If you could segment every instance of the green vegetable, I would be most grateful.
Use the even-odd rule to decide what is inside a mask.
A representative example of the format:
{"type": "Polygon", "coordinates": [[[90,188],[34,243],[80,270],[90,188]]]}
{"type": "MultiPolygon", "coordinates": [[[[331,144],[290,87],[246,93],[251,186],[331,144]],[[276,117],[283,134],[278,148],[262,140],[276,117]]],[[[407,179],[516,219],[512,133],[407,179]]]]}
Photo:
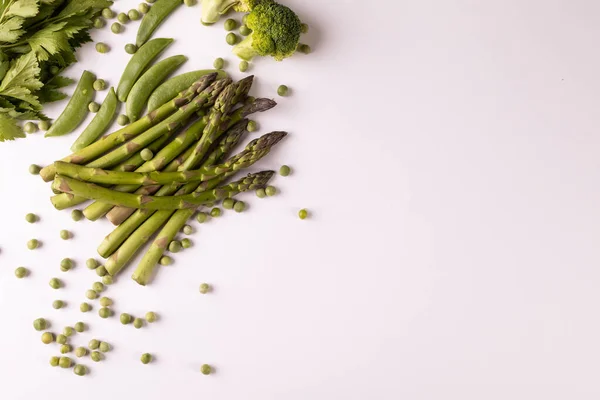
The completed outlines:
{"type": "Polygon", "coordinates": [[[291,172],[291,168],[290,167],[286,165],[282,165],[280,168],[279,173],[281,176],[285,177],[289,176],[291,172]]]}
{"type": "Polygon", "coordinates": [[[141,17],[140,13],[139,11],[135,9],[130,9],[127,14],[130,19],[130,20],[135,21],[139,20],[141,17]]]}
{"type": "Polygon", "coordinates": [[[52,278],[49,282],[50,287],[54,289],[58,289],[62,287],[62,283],[59,279],[55,278],[52,278]]]}
{"type": "Polygon", "coordinates": [[[96,91],[102,91],[106,89],[106,81],[102,79],[97,79],[93,84],[93,89],[96,91]]]}
{"type": "Polygon", "coordinates": [[[312,51],[310,46],[306,44],[300,44],[298,47],[298,51],[299,51],[305,54],[310,54],[311,52],[312,51]]]}
{"type": "Polygon", "coordinates": [[[109,307],[113,305],[113,300],[107,297],[102,297],[100,300],[100,305],[103,307],[109,307]]]}
{"type": "Polygon", "coordinates": [[[107,19],[111,19],[115,17],[115,14],[110,8],[106,8],[102,10],[102,16],[107,19]]]}
{"type": "Polygon", "coordinates": [[[83,122],[86,117],[88,112],[87,105],[93,100],[95,92],[93,89],[93,84],[96,79],[95,75],[88,71],[84,71],[75,90],[75,91],[61,115],[55,120],[51,128],[46,132],[45,137],[63,136],[72,132],[83,122]]]}
{"type": "Polygon", "coordinates": [[[79,376],[83,376],[87,374],[87,368],[83,365],[79,365],[81,364],[74,366],[74,373],[79,376]]]}
{"type": "Polygon", "coordinates": [[[50,344],[50,343],[54,342],[55,338],[53,333],[49,332],[45,332],[44,334],[43,332],[41,339],[44,344],[50,344]]]}
{"type": "Polygon", "coordinates": [[[102,42],[98,42],[95,46],[97,52],[102,54],[107,53],[110,51],[110,47],[106,44],[102,42]]]}
{"type": "Polygon", "coordinates": [[[118,116],[117,121],[118,125],[123,126],[128,125],[130,122],[130,120],[126,115],[122,114],[118,116]]]}
{"type": "Polygon", "coordinates": [[[135,54],[138,49],[136,45],[131,43],[129,43],[125,45],[125,49],[126,53],[131,54],[135,54]]]}
{"type": "Polygon", "coordinates": [[[238,38],[236,34],[232,32],[231,32],[226,35],[226,40],[227,44],[232,45],[234,45],[238,42],[238,38]]]}
{"type": "Polygon", "coordinates": [[[67,240],[71,238],[72,236],[71,232],[67,230],[61,230],[60,233],[60,238],[64,240],[67,240]]]}
{"type": "Polygon", "coordinates": [[[141,357],[141,361],[143,364],[147,364],[151,362],[153,358],[151,354],[147,353],[143,353],[141,357]]]}
{"type": "Polygon", "coordinates": [[[94,28],[99,29],[103,28],[106,26],[106,22],[104,18],[98,17],[93,20],[93,24],[94,28]]]}
{"type": "Polygon", "coordinates": [[[118,14],[117,19],[119,23],[124,24],[128,23],[130,20],[129,16],[125,13],[122,12],[118,14]]]}
{"type": "Polygon", "coordinates": [[[178,241],[172,241],[169,245],[168,250],[173,253],[177,253],[181,251],[181,243],[178,241]]]}
{"type": "Polygon", "coordinates": [[[154,156],[153,152],[151,150],[147,149],[143,149],[140,154],[141,154],[141,156],[144,161],[148,161],[152,159],[154,156]]]}
{"type": "Polygon", "coordinates": [[[171,13],[184,2],[181,0],[158,0],[156,3],[143,18],[137,33],[136,43],[139,47],[147,42],[154,32],[171,13]]]}
{"type": "Polygon", "coordinates": [[[205,375],[209,375],[212,371],[211,366],[207,364],[203,364],[200,369],[201,373],[205,375]]]}
{"type": "Polygon", "coordinates": [[[72,269],[74,265],[73,261],[71,259],[67,258],[61,260],[60,267],[61,271],[66,272],[72,269]]]}
{"type": "MultiPolygon", "coordinates": [[[[41,168],[38,166],[34,164],[33,164],[29,166],[29,173],[33,175],[37,175],[41,173],[40,172],[41,168]]],[[[0,124],[2,123],[1,120],[2,117],[0,117],[0,124]]],[[[2,115],[1,113],[0,115],[2,115]]]]}
{"type": "Polygon", "coordinates": [[[277,90],[278,95],[281,96],[286,96],[288,93],[288,87],[285,85],[280,85],[277,90]]]}
{"type": "Polygon", "coordinates": [[[92,285],[92,290],[93,290],[98,293],[103,292],[105,289],[105,287],[103,283],[99,282],[94,282],[92,285]]]}
{"type": "Polygon", "coordinates": [[[270,197],[273,196],[275,196],[277,193],[277,189],[273,186],[267,186],[265,190],[266,195],[270,197]]]}
{"type": "Polygon", "coordinates": [[[230,31],[232,31],[236,29],[238,25],[237,21],[233,19],[230,18],[225,21],[224,26],[225,30],[230,31]]]}
{"type": "Polygon", "coordinates": [[[103,355],[100,352],[96,351],[92,351],[91,356],[92,361],[97,362],[101,361],[103,359],[103,355]]]}
{"type": "Polygon", "coordinates": [[[74,328],[68,326],[64,328],[63,333],[66,337],[70,337],[75,334],[75,332],[74,328]]]}
{"type": "Polygon", "coordinates": [[[122,313],[120,316],[120,322],[124,325],[131,323],[132,319],[132,317],[131,315],[126,313],[122,313]]]}
{"type": "Polygon", "coordinates": [[[102,282],[106,285],[112,285],[114,282],[113,277],[109,275],[106,275],[102,277],[102,282]]]}
{"type": "Polygon", "coordinates": [[[40,245],[39,241],[36,239],[32,239],[27,242],[27,248],[31,250],[37,249],[40,245]]]}
{"type": "Polygon", "coordinates": [[[248,132],[254,132],[258,130],[258,125],[255,120],[250,120],[247,125],[247,128],[248,132]]]}
{"type": "Polygon", "coordinates": [[[181,240],[181,244],[184,249],[186,249],[192,247],[193,243],[192,242],[189,238],[185,238],[181,240]]]}
{"type": "Polygon", "coordinates": [[[243,60],[244,61],[241,61],[239,65],[239,69],[241,72],[245,72],[247,71],[249,67],[249,63],[247,61],[243,60]]]}
{"type": "Polygon", "coordinates": [[[55,300],[54,302],[53,300],[52,307],[55,309],[59,309],[63,308],[64,304],[65,303],[61,300],[55,300]]]}
{"type": "Polygon", "coordinates": [[[144,324],[144,320],[140,318],[135,318],[133,322],[133,326],[137,329],[138,329],[142,328],[144,324]]]}
{"type": "Polygon", "coordinates": [[[171,257],[167,256],[163,256],[162,258],[161,256],[159,263],[161,264],[159,265],[166,266],[170,265],[173,263],[173,259],[171,257]]]}
{"type": "Polygon", "coordinates": [[[57,343],[62,345],[66,344],[68,340],[67,336],[63,334],[60,334],[56,336],[56,341],[57,343]]]}
{"type": "Polygon", "coordinates": [[[106,307],[102,307],[99,311],[99,316],[104,319],[109,318],[112,314],[111,310],[110,309],[106,307]]]}
{"type": "Polygon", "coordinates": [[[152,312],[147,312],[145,316],[146,321],[149,323],[153,323],[157,320],[157,316],[156,313],[152,312]]]}
{"type": "Polygon", "coordinates": [[[222,205],[224,209],[226,209],[230,210],[234,208],[235,200],[231,198],[226,198],[228,199],[223,200],[222,205]]]}
{"type": "Polygon", "coordinates": [[[69,357],[60,357],[59,362],[59,364],[58,364],[60,368],[69,368],[71,367],[73,362],[72,361],[69,357]]]}
{"type": "Polygon", "coordinates": [[[103,277],[108,274],[108,273],[107,269],[103,266],[99,266],[96,270],[96,274],[101,277],[103,277]]]}
{"type": "Polygon", "coordinates": [[[89,289],[91,290],[87,290],[85,295],[87,299],[93,300],[97,298],[98,296],[97,292],[93,290],[89,289]]]}
{"type": "Polygon", "coordinates": [[[96,104],[98,103],[90,103],[90,111],[97,113],[90,123],[73,144],[70,148],[74,153],[93,143],[104,134],[111,124],[117,111],[118,102],[116,94],[113,88],[111,87],[101,107],[96,104]],[[92,109],[92,104],[94,105],[92,109]]]}
{"type": "Polygon", "coordinates": [[[143,74],[137,81],[132,88],[127,98],[126,107],[128,117],[133,121],[136,121],[142,113],[148,100],[152,93],[165,79],[185,62],[188,58],[182,55],[177,55],[165,59],[158,62],[147,70],[143,74]]]}
{"type": "Polygon", "coordinates": [[[252,30],[245,25],[242,25],[239,30],[239,33],[243,36],[247,36],[251,34],[252,32],[252,30]]]}
{"type": "Polygon", "coordinates": [[[202,6],[201,12],[202,12],[201,22],[206,25],[214,24],[219,21],[221,15],[225,14],[232,8],[238,12],[248,12],[250,11],[263,0],[203,0],[201,4],[202,6]]]}
{"type": "Polygon", "coordinates": [[[38,128],[37,125],[32,122],[28,122],[24,125],[23,130],[26,132],[24,133],[31,134],[37,132],[38,128]]]}
{"type": "Polygon", "coordinates": [[[100,341],[99,341],[96,339],[92,339],[88,344],[88,348],[91,350],[96,350],[98,349],[100,345],[100,341]]]}
{"type": "Polygon", "coordinates": [[[83,312],[87,312],[91,310],[92,308],[90,304],[85,302],[80,304],[80,311],[83,312]]]}
{"type": "Polygon", "coordinates": [[[38,128],[41,130],[46,131],[51,128],[51,123],[48,121],[47,121],[43,120],[45,121],[40,121],[38,124],[38,128]]]}
{"type": "Polygon", "coordinates": [[[59,364],[59,357],[55,356],[52,356],[50,360],[50,365],[54,367],[58,366],[59,364]]]}
{"type": "Polygon", "coordinates": [[[243,212],[246,208],[246,204],[242,201],[236,201],[234,207],[234,211],[239,213],[243,212]]]}
{"type": "Polygon", "coordinates": [[[84,217],[84,216],[81,210],[76,209],[72,211],[71,216],[72,220],[77,222],[78,221],[82,220],[84,217]]]}
{"type": "Polygon", "coordinates": [[[210,285],[206,283],[202,283],[199,289],[200,293],[205,294],[206,294],[211,291],[211,289],[210,285]]]}
{"type": "Polygon", "coordinates": [[[301,26],[301,32],[303,33],[307,33],[309,31],[309,27],[308,24],[304,23],[302,23],[301,26]]]}
{"type": "Polygon", "coordinates": [[[116,34],[123,32],[124,28],[124,27],[121,23],[117,22],[114,22],[111,26],[111,31],[116,34]]]}
{"type": "Polygon", "coordinates": [[[222,69],[224,66],[224,62],[223,58],[216,58],[213,63],[213,67],[216,69],[222,69]]]}
{"type": "Polygon", "coordinates": [[[60,353],[62,354],[66,354],[72,351],[72,347],[68,344],[63,344],[60,348],[60,353]]]}
{"type": "Polygon", "coordinates": [[[77,322],[74,326],[75,331],[79,332],[80,333],[85,331],[85,324],[82,322],[77,322]]]}
{"type": "Polygon", "coordinates": [[[298,214],[300,219],[304,220],[305,219],[308,217],[308,211],[305,209],[301,209],[298,214]]]}
{"type": "Polygon", "coordinates": [[[256,192],[257,197],[261,198],[265,198],[267,196],[266,193],[265,189],[261,189],[263,188],[256,190],[255,194],[256,192]]]}
{"type": "Polygon", "coordinates": [[[88,354],[88,350],[84,347],[77,347],[75,351],[75,355],[79,358],[86,356],[88,354]]]}
{"type": "Polygon", "coordinates": [[[183,233],[187,235],[191,235],[193,233],[193,229],[192,226],[188,225],[185,225],[183,228],[183,233]]]}
{"type": "Polygon", "coordinates": [[[15,276],[20,279],[24,278],[25,277],[29,274],[29,270],[27,268],[23,267],[18,267],[15,271],[15,276]]]}
{"type": "Polygon", "coordinates": [[[222,212],[220,208],[214,207],[210,212],[211,217],[216,218],[221,216],[222,212]]]}
{"type": "Polygon", "coordinates": [[[200,223],[202,223],[206,222],[208,218],[208,214],[203,212],[199,212],[196,216],[196,220],[200,223]]]}
{"type": "Polygon", "coordinates": [[[138,11],[143,14],[145,14],[149,12],[150,8],[150,6],[146,3],[140,3],[138,6],[138,11]]]}
{"type": "Polygon", "coordinates": [[[110,351],[111,349],[111,347],[109,343],[105,342],[101,342],[99,346],[99,348],[100,352],[105,353],[110,351]]]}

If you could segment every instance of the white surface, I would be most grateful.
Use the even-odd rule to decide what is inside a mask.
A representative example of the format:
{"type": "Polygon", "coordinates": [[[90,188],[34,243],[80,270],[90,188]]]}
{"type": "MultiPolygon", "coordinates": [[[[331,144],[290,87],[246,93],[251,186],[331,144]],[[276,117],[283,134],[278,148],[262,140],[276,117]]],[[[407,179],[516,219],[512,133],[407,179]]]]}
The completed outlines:
{"type": "MultiPolygon", "coordinates": [[[[77,308],[95,277],[83,264],[110,229],[109,223],[72,223],[68,213],[54,211],[48,201],[49,187],[27,173],[29,163],[46,164],[67,153],[74,136],[44,140],[41,134],[0,146],[1,221],[0,240],[0,355],[0,399],[146,399],[274,400],[455,399],[598,399],[600,390],[597,384],[600,324],[597,317],[599,294],[600,178],[598,115],[600,58],[597,50],[599,3],[595,1],[466,1],[390,1],[364,6],[364,2],[336,0],[320,2],[288,1],[312,28],[304,39],[316,52],[278,63],[262,60],[253,65],[259,95],[274,97],[277,85],[287,83],[294,93],[274,110],[258,118],[263,131],[286,129],[292,134],[261,166],[277,168],[284,161],[294,167],[294,177],[275,179],[282,195],[262,201],[246,195],[252,209],[241,215],[227,214],[221,219],[196,228],[194,249],[177,256],[177,264],[161,271],[155,284],[143,289],[128,279],[131,267],[106,294],[116,300],[116,310],[140,315],[152,309],[161,315],[161,322],[140,330],[121,326],[116,318],[101,321],[96,312],[82,315],[77,308]],[[73,339],[78,345],[94,337],[110,341],[116,347],[100,365],[86,360],[93,373],[85,379],[47,365],[56,348],[43,345],[31,322],[42,315],[60,327],[83,319],[93,329],[73,339]],[[80,267],[66,275],[57,266],[62,257],[75,257],[80,267]],[[12,273],[19,264],[30,268],[33,276],[19,282],[12,273]],[[66,280],[67,288],[54,292],[46,283],[54,275],[66,280]],[[43,249],[30,253],[24,245],[33,236],[44,241],[43,249]],[[207,378],[199,373],[200,364],[215,364],[218,373],[207,378]],[[153,352],[158,360],[147,367],[138,362],[142,352],[153,352]],[[214,295],[201,296],[197,286],[204,281],[215,285],[214,295]],[[60,229],[73,229],[77,238],[64,243],[57,237],[60,229]],[[313,219],[302,222],[295,215],[302,206],[314,211],[313,219]],[[40,213],[42,221],[32,226],[24,222],[26,212],[40,213]],[[70,302],[67,309],[55,312],[50,305],[58,297],[70,302]]],[[[202,27],[198,7],[179,10],[157,34],[178,39],[166,54],[187,54],[186,70],[209,67],[215,57],[226,56],[235,75],[240,76],[220,26],[202,27]]],[[[97,55],[90,44],[81,53],[82,62],[68,73],[75,78],[88,67],[115,85],[127,59],[121,47],[134,37],[137,24],[128,24],[126,34],[94,33],[114,48],[109,55],[97,55]]],[[[121,0],[113,8],[123,12],[138,2],[121,0]]],[[[48,110],[54,117],[63,105],[48,110]]]]}

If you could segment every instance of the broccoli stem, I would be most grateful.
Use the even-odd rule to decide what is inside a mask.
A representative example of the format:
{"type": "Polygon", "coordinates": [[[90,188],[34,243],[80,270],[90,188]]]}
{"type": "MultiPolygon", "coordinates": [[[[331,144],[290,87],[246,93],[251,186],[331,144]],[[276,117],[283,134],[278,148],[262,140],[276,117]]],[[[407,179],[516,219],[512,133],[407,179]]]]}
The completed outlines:
{"type": "Polygon", "coordinates": [[[201,7],[201,22],[204,24],[213,24],[219,21],[221,15],[227,12],[228,10],[239,2],[239,0],[202,0],[201,7]]]}
{"type": "Polygon", "coordinates": [[[242,40],[242,41],[233,48],[232,52],[238,57],[243,60],[247,61],[251,61],[255,57],[259,55],[257,51],[253,48],[252,43],[252,35],[250,35],[242,40]]]}

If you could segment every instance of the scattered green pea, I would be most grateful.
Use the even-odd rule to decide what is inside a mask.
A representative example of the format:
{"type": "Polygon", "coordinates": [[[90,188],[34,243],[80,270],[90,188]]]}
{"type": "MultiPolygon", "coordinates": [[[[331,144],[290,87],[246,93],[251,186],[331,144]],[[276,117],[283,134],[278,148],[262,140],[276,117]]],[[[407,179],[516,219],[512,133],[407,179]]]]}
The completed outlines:
{"type": "Polygon", "coordinates": [[[86,367],[83,365],[79,364],[74,367],[74,373],[79,376],[83,376],[87,374],[87,367],[86,367]]]}
{"type": "Polygon", "coordinates": [[[33,175],[38,175],[41,169],[42,168],[37,165],[33,164],[29,166],[29,173],[33,175]]]}
{"type": "Polygon", "coordinates": [[[46,131],[50,129],[51,125],[50,121],[43,120],[38,123],[38,128],[43,131],[46,131]]]}
{"type": "Polygon", "coordinates": [[[111,31],[116,34],[117,34],[121,33],[124,29],[123,25],[118,22],[114,22],[111,26],[111,31]]]}
{"type": "Polygon", "coordinates": [[[60,357],[59,362],[59,364],[58,364],[60,368],[70,368],[72,365],[72,360],[68,357],[60,357]]]}
{"type": "Polygon", "coordinates": [[[63,344],[60,348],[60,353],[62,354],[66,354],[72,351],[72,347],[68,344],[63,344]]]}
{"type": "Polygon", "coordinates": [[[207,364],[203,364],[200,369],[201,373],[205,375],[207,375],[211,374],[212,370],[212,368],[207,364]]]}
{"type": "Polygon", "coordinates": [[[309,31],[309,27],[308,24],[304,23],[301,24],[301,29],[302,33],[306,33],[309,31]]]}
{"type": "Polygon", "coordinates": [[[89,111],[93,113],[97,113],[99,111],[100,107],[100,105],[96,102],[90,102],[88,106],[89,111]]]}
{"type": "Polygon", "coordinates": [[[113,300],[107,297],[102,297],[99,302],[102,307],[109,307],[113,305],[113,300]]]}
{"type": "Polygon", "coordinates": [[[38,248],[40,244],[38,240],[36,239],[32,239],[27,242],[27,248],[31,250],[37,249],[38,248]]]}
{"type": "Polygon", "coordinates": [[[290,167],[286,165],[282,165],[279,170],[279,174],[284,177],[285,177],[289,176],[291,172],[291,168],[290,167]]]}
{"type": "Polygon", "coordinates": [[[160,262],[159,260],[160,265],[165,266],[171,265],[173,263],[173,259],[171,257],[167,256],[163,256],[162,258],[161,256],[160,262]]]}
{"type": "Polygon", "coordinates": [[[191,235],[193,232],[194,231],[192,226],[188,225],[185,225],[183,228],[183,233],[186,235],[191,235]]]}
{"type": "Polygon", "coordinates": [[[240,72],[245,72],[247,71],[249,67],[249,63],[246,61],[241,61],[239,64],[239,68],[240,72]]]}
{"type": "Polygon", "coordinates": [[[95,91],[101,91],[106,89],[106,81],[102,79],[98,79],[93,83],[93,87],[95,91]]]}
{"type": "Polygon", "coordinates": [[[227,44],[231,45],[235,45],[237,43],[238,39],[237,35],[235,33],[231,32],[226,35],[226,40],[227,44]]]}
{"type": "Polygon", "coordinates": [[[111,347],[109,343],[105,342],[101,342],[99,346],[99,348],[100,352],[105,353],[110,351],[111,349],[111,347]]]}
{"type": "Polygon", "coordinates": [[[41,339],[44,344],[50,344],[50,343],[54,342],[55,338],[53,333],[49,332],[45,332],[44,334],[43,332],[41,339]]]}
{"type": "Polygon", "coordinates": [[[68,326],[64,328],[63,333],[65,336],[70,337],[74,335],[75,333],[75,331],[73,327],[70,327],[68,326]]]}
{"type": "Polygon", "coordinates": [[[92,285],[92,290],[93,290],[97,293],[103,292],[105,289],[105,287],[103,283],[101,282],[94,282],[92,285]]]}
{"type": "Polygon", "coordinates": [[[88,344],[88,348],[91,350],[96,350],[98,349],[100,345],[100,341],[99,341],[96,339],[92,339],[88,344]]]}
{"type": "Polygon", "coordinates": [[[222,69],[224,66],[224,62],[223,58],[219,58],[221,57],[217,58],[216,58],[213,63],[213,67],[216,69],[222,69]]]}
{"type": "Polygon", "coordinates": [[[149,12],[150,8],[150,6],[146,3],[140,3],[138,6],[138,11],[143,14],[145,14],[149,12]]]}
{"type": "Polygon", "coordinates": [[[107,19],[110,19],[115,17],[114,12],[109,8],[104,8],[102,11],[102,16],[107,19]]]}
{"type": "Polygon", "coordinates": [[[56,336],[56,342],[59,344],[63,345],[67,343],[68,339],[64,334],[60,334],[56,336]]]}
{"type": "Polygon", "coordinates": [[[63,240],[67,240],[71,238],[71,232],[67,230],[61,230],[60,233],[60,238],[63,240]]]}
{"type": "Polygon", "coordinates": [[[234,211],[238,213],[239,213],[243,212],[246,208],[246,206],[245,202],[241,201],[237,201],[234,205],[234,211]]]}
{"type": "Polygon", "coordinates": [[[80,358],[85,356],[88,354],[88,350],[84,347],[77,347],[75,351],[75,353],[76,357],[80,358]]]}
{"type": "Polygon", "coordinates": [[[258,130],[258,125],[256,121],[252,120],[249,120],[247,124],[247,131],[250,132],[254,132],[258,130]]]}
{"type": "Polygon", "coordinates": [[[129,43],[125,45],[125,50],[127,54],[132,54],[136,53],[138,48],[137,47],[135,44],[129,43]]]}
{"type": "Polygon", "coordinates": [[[220,208],[215,207],[215,208],[212,209],[210,213],[211,216],[216,218],[221,216],[222,212],[220,208]]]}
{"type": "Polygon", "coordinates": [[[32,122],[28,122],[24,125],[23,129],[26,133],[30,134],[34,133],[38,131],[38,128],[36,124],[32,122]]]}
{"type": "Polygon", "coordinates": [[[136,21],[140,19],[141,17],[140,13],[139,11],[135,9],[130,9],[127,14],[128,16],[132,21],[136,21]]]}
{"type": "Polygon", "coordinates": [[[62,300],[55,300],[54,302],[53,300],[52,307],[55,309],[59,309],[63,308],[65,304],[64,303],[62,300]]]}
{"type": "Polygon", "coordinates": [[[99,265],[96,259],[92,258],[90,258],[86,261],[86,265],[88,269],[96,269],[99,265]]]}
{"type": "Polygon", "coordinates": [[[120,316],[120,322],[124,325],[131,323],[132,319],[132,317],[131,315],[126,313],[122,313],[120,316]]]}
{"type": "Polygon", "coordinates": [[[235,200],[231,198],[227,198],[223,200],[222,205],[224,209],[228,209],[229,210],[233,209],[235,202],[235,200]]]}
{"type": "Polygon", "coordinates": [[[197,4],[197,0],[184,0],[184,4],[189,7],[195,6],[197,4]]]}
{"type": "Polygon", "coordinates": [[[152,159],[154,156],[152,150],[145,148],[147,149],[143,149],[140,153],[142,160],[147,161],[152,160],[152,159]]]}
{"type": "Polygon", "coordinates": [[[84,217],[82,210],[76,209],[71,212],[71,216],[72,220],[77,222],[78,221],[82,220],[84,217]]]}
{"type": "Polygon", "coordinates": [[[280,85],[277,90],[278,95],[281,96],[286,96],[288,93],[289,88],[285,85],[280,85]]]}
{"type": "Polygon", "coordinates": [[[86,327],[84,323],[82,322],[77,322],[74,326],[75,331],[80,333],[85,331],[86,327]]]}
{"type": "Polygon", "coordinates": [[[277,193],[277,189],[273,186],[267,186],[265,190],[265,193],[270,197],[275,196],[277,193]]]}
{"type": "Polygon", "coordinates": [[[73,267],[73,262],[71,259],[67,258],[61,260],[60,267],[61,271],[66,272],[72,269],[73,267]]]}
{"type": "Polygon", "coordinates": [[[157,320],[157,316],[155,312],[147,312],[145,316],[146,321],[149,323],[153,323],[157,320]]]}
{"type": "Polygon", "coordinates": [[[119,115],[117,119],[117,123],[121,126],[125,126],[125,125],[129,124],[130,120],[129,119],[126,115],[122,114],[120,115],[119,115]]]}
{"type": "Polygon", "coordinates": [[[193,243],[192,242],[189,238],[185,238],[181,240],[182,247],[185,249],[192,247],[193,243]]]}
{"type": "Polygon", "coordinates": [[[106,275],[102,277],[102,283],[105,285],[111,285],[115,282],[114,281],[113,277],[109,275],[106,275]]]}
{"type": "Polygon", "coordinates": [[[298,46],[298,50],[303,53],[306,54],[310,54],[312,50],[310,46],[306,44],[301,44],[298,46]]]}
{"type": "Polygon", "coordinates": [[[89,289],[91,290],[87,290],[85,296],[86,294],[86,298],[93,300],[97,298],[97,296],[98,296],[96,291],[89,289]]]}
{"type": "Polygon", "coordinates": [[[59,279],[55,278],[52,278],[49,282],[50,287],[54,289],[58,289],[62,287],[62,283],[59,279]]]}
{"type": "Polygon", "coordinates": [[[91,356],[92,361],[97,362],[101,361],[103,358],[102,354],[100,352],[96,351],[92,351],[91,356]]]}
{"type": "Polygon", "coordinates": [[[118,14],[117,19],[121,24],[125,24],[129,22],[130,21],[129,16],[125,13],[122,12],[118,14]]]}
{"type": "MultiPolygon", "coordinates": [[[[95,46],[97,52],[102,54],[107,53],[110,51],[110,47],[105,43],[101,42],[97,42],[95,46]]],[[[96,111],[91,111],[94,112],[98,112],[96,111]]]]}
{"type": "Polygon", "coordinates": [[[21,279],[27,276],[29,273],[28,269],[24,267],[17,267],[15,271],[15,276],[19,279],[21,279]]]}
{"type": "Polygon", "coordinates": [[[200,293],[205,294],[209,293],[211,290],[211,289],[210,285],[206,283],[202,283],[199,289],[200,293]]]}
{"type": "Polygon", "coordinates": [[[133,326],[137,329],[138,329],[142,328],[144,324],[144,320],[143,320],[140,318],[135,318],[133,322],[133,326]]]}
{"type": "Polygon", "coordinates": [[[230,31],[234,31],[232,30],[236,29],[238,24],[236,20],[230,18],[225,21],[224,26],[225,30],[230,31]]]}
{"type": "Polygon", "coordinates": [[[169,244],[169,251],[173,253],[178,253],[180,250],[181,252],[181,244],[179,241],[175,240],[169,244]]]}
{"type": "Polygon", "coordinates": [[[141,357],[141,361],[143,364],[147,364],[151,362],[153,358],[151,354],[147,353],[143,353],[141,357]]]}
{"type": "Polygon", "coordinates": [[[261,188],[259,189],[257,189],[255,193],[257,197],[261,198],[265,198],[267,196],[266,193],[265,189],[261,188]]]}
{"type": "Polygon", "coordinates": [[[53,367],[55,367],[59,365],[59,357],[55,356],[52,356],[50,360],[50,365],[53,367]]]}
{"type": "Polygon", "coordinates": [[[94,28],[99,29],[100,29],[106,26],[106,22],[104,18],[99,17],[94,19],[93,24],[94,28]]]}
{"type": "Polygon", "coordinates": [[[100,267],[96,268],[96,274],[101,277],[102,277],[108,274],[108,273],[105,267],[103,266],[98,266],[100,267]]]}
{"type": "Polygon", "coordinates": [[[196,220],[200,223],[202,223],[206,222],[208,218],[208,214],[207,214],[203,212],[199,212],[196,216],[196,220]]]}
{"type": "Polygon", "coordinates": [[[241,25],[239,31],[239,33],[243,36],[247,36],[252,33],[252,30],[245,25],[241,25]]]}
{"type": "Polygon", "coordinates": [[[299,218],[303,220],[307,218],[308,216],[308,211],[305,209],[301,209],[298,213],[299,218]]]}
{"type": "Polygon", "coordinates": [[[85,302],[80,304],[80,311],[83,312],[89,312],[92,308],[90,304],[85,302]]]}
{"type": "Polygon", "coordinates": [[[105,319],[110,317],[112,313],[110,309],[106,307],[102,307],[99,311],[98,313],[101,318],[105,319]]]}

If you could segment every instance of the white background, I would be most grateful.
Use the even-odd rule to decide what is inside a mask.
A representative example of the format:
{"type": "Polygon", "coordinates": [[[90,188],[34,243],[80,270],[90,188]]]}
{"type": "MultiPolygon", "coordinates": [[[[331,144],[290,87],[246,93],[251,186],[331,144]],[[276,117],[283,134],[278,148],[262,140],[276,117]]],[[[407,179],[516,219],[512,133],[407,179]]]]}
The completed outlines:
{"type": "MultiPolygon", "coordinates": [[[[129,279],[132,265],[106,294],[114,299],[116,311],[140,315],[152,309],[161,315],[160,322],[140,330],[120,325],[117,318],[102,321],[96,313],[80,314],[79,305],[96,276],[82,265],[112,227],[106,222],[72,222],[68,212],[56,212],[49,203],[50,187],[26,172],[30,163],[47,164],[64,155],[77,135],[46,139],[39,133],[17,142],[0,144],[0,316],[0,398],[5,399],[208,399],[212,400],[517,399],[599,399],[599,304],[600,166],[598,47],[600,3],[592,0],[435,0],[370,2],[343,0],[314,2],[287,0],[312,29],[303,39],[315,52],[278,63],[263,59],[253,64],[251,72],[257,74],[256,95],[274,97],[277,86],[285,82],[293,95],[278,99],[279,107],[259,117],[262,132],[286,129],[291,135],[259,167],[277,168],[284,162],[294,167],[293,177],[275,179],[282,194],[262,201],[249,194],[250,210],[240,215],[228,212],[224,217],[201,226],[195,223],[194,248],[176,256],[176,265],[161,270],[154,285],[142,288],[129,279]],[[85,360],[92,373],[83,379],[47,363],[58,347],[43,345],[31,322],[41,315],[51,320],[56,330],[82,319],[92,330],[72,338],[77,346],[95,337],[111,342],[115,349],[102,364],[85,360]],[[79,267],[65,275],[57,267],[63,256],[76,259],[79,267]],[[64,279],[67,288],[54,292],[47,284],[53,275],[64,279]],[[17,280],[12,273],[21,264],[33,271],[29,279],[17,280]],[[34,252],[26,250],[26,241],[36,236],[45,246],[34,252]],[[211,282],[216,292],[203,296],[197,292],[200,282],[211,282]],[[71,229],[77,237],[67,243],[58,238],[59,229],[71,229]],[[203,362],[216,366],[216,373],[206,378],[198,370],[203,362]],[[38,212],[42,221],[32,226],[23,220],[26,212],[38,212]],[[144,366],[138,359],[143,352],[153,352],[157,362],[144,366]],[[304,206],[314,213],[310,220],[300,221],[295,214],[304,206]],[[67,309],[56,311],[50,306],[57,297],[69,302],[67,309]]],[[[187,70],[210,67],[215,56],[227,57],[231,74],[241,77],[221,26],[205,27],[199,24],[200,8],[180,8],[155,36],[177,38],[165,55],[188,54],[187,70]]],[[[122,48],[135,37],[137,23],[130,23],[125,34],[114,36],[108,28],[93,35],[114,47],[108,55],[99,55],[90,44],[79,53],[81,61],[67,73],[76,79],[86,67],[115,85],[128,59],[122,48]]],[[[113,9],[125,12],[138,2],[119,0],[113,9]]],[[[59,115],[63,103],[47,108],[51,116],[59,115]]]]}

